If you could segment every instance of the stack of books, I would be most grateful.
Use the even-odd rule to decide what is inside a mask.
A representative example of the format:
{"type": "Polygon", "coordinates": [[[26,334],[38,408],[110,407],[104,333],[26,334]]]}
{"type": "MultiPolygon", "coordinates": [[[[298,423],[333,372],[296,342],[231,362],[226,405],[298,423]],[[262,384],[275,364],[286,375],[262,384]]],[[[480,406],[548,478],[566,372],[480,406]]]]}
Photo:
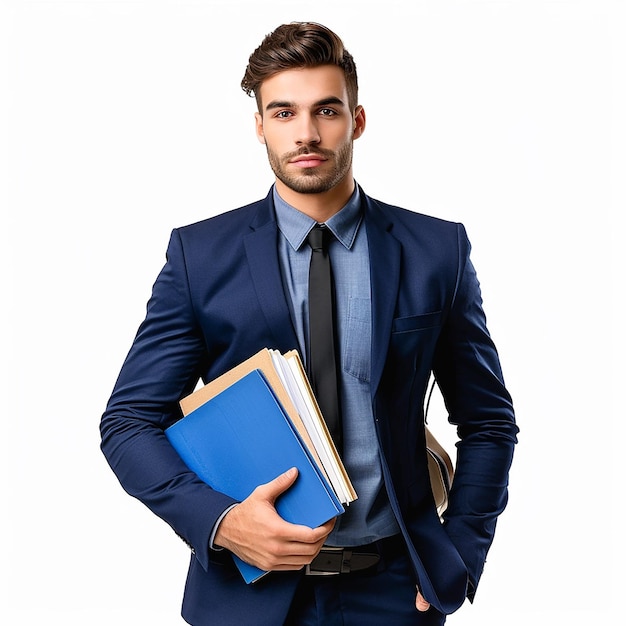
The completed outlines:
{"type": "MultiPolygon", "coordinates": [[[[292,467],[298,468],[298,477],[294,485],[279,497],[275,504],[277,512],[286,521],[314,528],[343,513],[345,509],[357,496],[322,416],[297,351],[282,354],[275,350],[263,349],[252,357],[183,399],[180,404],[184,417],[165,431],[166,436],[188,467],[211,487],[238,500],[244,500],[258,486],[272,480],[292,467]]],[[[254,582],[267,573],[232,555],[246,583],[254,582]]]]}

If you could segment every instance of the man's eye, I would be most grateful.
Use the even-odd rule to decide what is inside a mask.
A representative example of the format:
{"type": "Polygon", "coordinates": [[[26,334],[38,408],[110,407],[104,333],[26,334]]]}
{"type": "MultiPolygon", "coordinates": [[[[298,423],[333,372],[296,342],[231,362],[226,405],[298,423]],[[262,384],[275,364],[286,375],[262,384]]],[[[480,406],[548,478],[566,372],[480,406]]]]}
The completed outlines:
{"type": "Polygon", "coordinates": [[[281,119],[285,119],[289,117],[291,117],[292,113],[289,111],[281,111],[276,114],[277,119],[278,118],[281,119]]]}
{"type": "Polygon", "coordinates": [[[332,109],[328,108],[324,108],[319,111],[322,116],[332,116],[336,115],[336,112],[332,109]]]}

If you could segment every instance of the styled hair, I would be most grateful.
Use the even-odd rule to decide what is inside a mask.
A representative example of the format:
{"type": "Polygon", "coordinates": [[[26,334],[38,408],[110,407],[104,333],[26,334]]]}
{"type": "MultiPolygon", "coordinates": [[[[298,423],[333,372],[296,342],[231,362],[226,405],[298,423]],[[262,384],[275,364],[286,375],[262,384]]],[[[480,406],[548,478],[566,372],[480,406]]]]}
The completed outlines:
{"type": "Polygon", "coordinates": [[[293,22],[280,26],[265,37],[261,44],[251,55],[241,85],[242,89],[250,96],[255,95],[259,112],[261,112],[260,88],[263,81],[282,71],[303,68],[312,68],[324,65],[336,65],[344,71],[350,108],[354,109],[358,103],[358,86],[356,66],[353,57],[345,48],[341,39],[332,30],[313,22],[293,22]]]}

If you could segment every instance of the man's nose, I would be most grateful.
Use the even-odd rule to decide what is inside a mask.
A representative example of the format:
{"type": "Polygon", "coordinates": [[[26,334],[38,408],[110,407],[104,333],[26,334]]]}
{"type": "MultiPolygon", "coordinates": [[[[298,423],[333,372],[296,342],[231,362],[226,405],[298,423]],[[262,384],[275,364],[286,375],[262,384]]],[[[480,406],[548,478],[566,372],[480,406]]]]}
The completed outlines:
{"type": "Polygon", "coordinates": [[[320,142],[320,136],[318,127],[314,116],[306,114],[307,115],[300,115],[296,128],[296,143],[300,145],[303,144],[315,144],[320,142]]]}

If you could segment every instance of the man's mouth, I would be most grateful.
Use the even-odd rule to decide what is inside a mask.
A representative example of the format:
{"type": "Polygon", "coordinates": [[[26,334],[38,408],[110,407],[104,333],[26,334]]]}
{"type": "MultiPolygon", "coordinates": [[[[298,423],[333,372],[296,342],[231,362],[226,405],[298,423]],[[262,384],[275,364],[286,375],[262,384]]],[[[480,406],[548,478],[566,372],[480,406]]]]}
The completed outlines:
{"type": "Polygon", "coordinates": [[[303,154],[296,157],[290,159],[289,163],[301,168],[307,168],[316,167],[324,163],[327,159],[320,155],[312,153],[307,154],[303,154]]]}

